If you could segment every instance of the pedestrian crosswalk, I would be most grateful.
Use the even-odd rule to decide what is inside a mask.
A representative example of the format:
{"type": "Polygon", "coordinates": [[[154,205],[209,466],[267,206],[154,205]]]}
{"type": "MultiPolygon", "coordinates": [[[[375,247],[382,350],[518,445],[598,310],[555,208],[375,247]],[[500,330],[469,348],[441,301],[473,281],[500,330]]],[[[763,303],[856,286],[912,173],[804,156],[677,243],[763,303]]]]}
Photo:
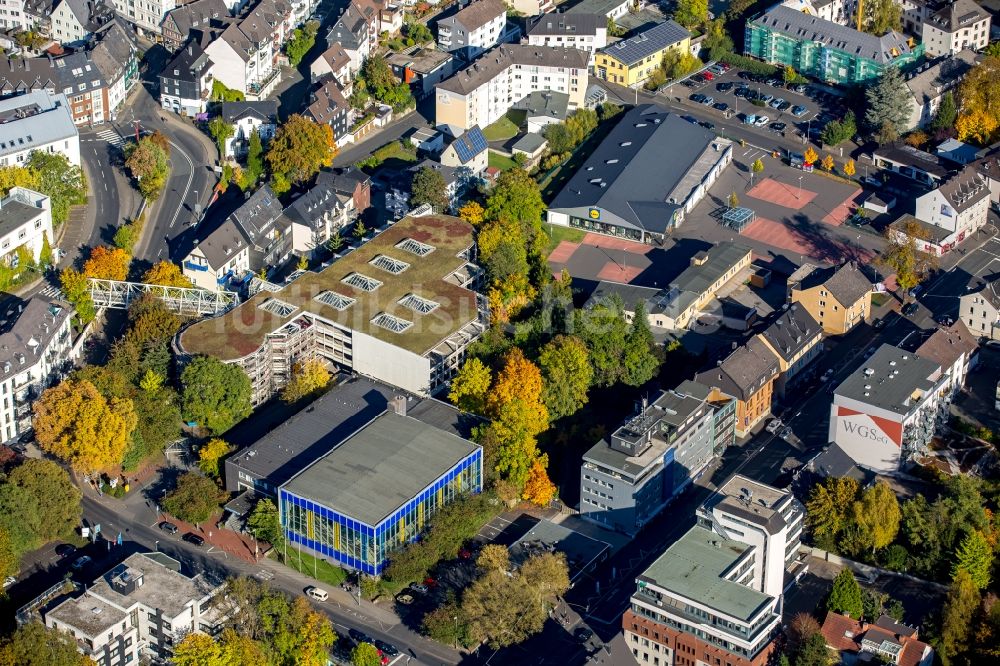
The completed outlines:
{"type": "Polygon", "coordinates": [[[112,129],[107,129],[97,133],[98,138],[109,143],[114,146],[119,147],[124,146],[124,140],[119,133],[112,129]]]}
{"type": "Polygon", "coordinates": [[[41,295],[51,298],[58,299],[65,299],[65,297],[59,289],[52,285],[48,285],[40,291],[41,295]]]}

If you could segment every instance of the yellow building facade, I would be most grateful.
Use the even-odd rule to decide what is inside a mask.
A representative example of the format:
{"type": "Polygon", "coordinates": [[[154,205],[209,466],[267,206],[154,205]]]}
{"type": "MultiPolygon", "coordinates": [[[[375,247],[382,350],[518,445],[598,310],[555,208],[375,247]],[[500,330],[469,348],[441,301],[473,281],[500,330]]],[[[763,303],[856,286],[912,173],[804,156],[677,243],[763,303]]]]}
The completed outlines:
{"type": "Polygon", "coordinates": [[[630,38],[618,41],[599,50],[595,56],[594,71],[597,77],[622,85],[629,86],[643,84],[661,65],[664,58],[669,52],[690,53],[690,33],[685,29],[671,20],[652,27],[630,38]]]}

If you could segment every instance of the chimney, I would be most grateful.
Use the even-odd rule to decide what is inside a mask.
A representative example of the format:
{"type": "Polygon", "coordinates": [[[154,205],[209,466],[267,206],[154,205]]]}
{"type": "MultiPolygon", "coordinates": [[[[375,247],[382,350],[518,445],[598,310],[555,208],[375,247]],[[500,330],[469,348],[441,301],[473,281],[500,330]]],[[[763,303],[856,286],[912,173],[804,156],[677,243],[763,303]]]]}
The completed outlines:
{"type": "Polygon", "coordinates": [[[405,396],[401,395],[396,395],[389,401],[392,411],[399,416],[407,416],[407,401],[405,396]]]}

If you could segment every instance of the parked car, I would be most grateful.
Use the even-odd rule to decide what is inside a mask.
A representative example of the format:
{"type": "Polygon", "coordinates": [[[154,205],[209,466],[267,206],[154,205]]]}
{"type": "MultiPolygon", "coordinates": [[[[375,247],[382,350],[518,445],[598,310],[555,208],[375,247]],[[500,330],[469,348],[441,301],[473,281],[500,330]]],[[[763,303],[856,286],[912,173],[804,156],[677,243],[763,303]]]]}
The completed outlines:
{"type": "Polygon", "coordinates": [[[730,80],[726,82],[721,82],[716,85],[716,89],[720,92],[725,92],[733,89],[736,84],[730,80]]]}
{"type": "Polygon", "coordinates": [[[749,95],[750,89],[745,87],[741,87],[736,89],[733,94],[736,98],[745,98],[749,95]]]}
{"type": "Polygon", "coordinates": [[[697,124],[698,120],[692,116],[688,115],[685,115],[681,118],[693,124],[697,124]]]}
{"type": "Polygon", "coordinates": [[[397,595],[396,600],[399,603],[403,605],[408,605],[412,604],[414,600],[413,596],[404,592],[397,595]]]}
{"type": "Polygon", "coordinates": [[[364,633],[356,629],[351,628],[348,633],[351,639],[358,643],[369,643],[374,645],[374,641],[371,637],[364,633]]]}
{"type": "Polygon", "coordinates": [[[329,593],[325,590],[321,588],[313,586],[308,586],[305,591],[308,596],[317,601],[322,602],[328,601],[329,593]]]}
{"type": "Polygon", "coordinates": [[[787,101],[781,101],[783,102],[776,107],[778,110],[783,112],[787,110],[792,106],[791,102],[787,101]]]}
{"type": "Polygon", "coordinates": [[[782,122],[776,122],[770,124],[769,129],[775,132],[784,132],[786,128],[786,124],[782,122]]]}
{"type": "Polygon", "coordinates": [[[420,594],[427,594],[429,590],[427,586],[420,583],[411,584],[410,589],[420,594]]]}
{"type": "Polygon", "coordinates": [[[55,548],[55,552],[58,557],[65,559],[71,556],[76,553],[76,547],[71,544],[64,543],[59,545],[55,548]]]}
{"type": "Polygon", "coordinates": [[[713,108],[720,111],[724,112],[728,110],[728,104],[724,102],[718,102],[714,104],[713,103],[713,108]]]}
{"type": "Polygon", "coordinates": [[[783,80],[776,78],[771,78],[766,81],[767,85],[774,87],[783,87],[783,80]]]}
{"type": "Polygon", "coordinates": [[[785,100],[782,98],[773,98],[769,103],[770,108],[778,109],[778,107],[785,103],[785,100]]]}
{"type": "Polygon", "coordinates": [[[807,113],[807,108],[800,105],[796,105],[791,108],[791,112],[793,116],[800,117],[807,113]]]}
{"type": "Polygon", "coordinates": [[[919,304],[916,302],[910,302],[902,307],[901,311],[903,315],[909,317],[916,313],[919,309],[919,304]]]}
{"type": "Polygon", "coordinates": [[[192,532],[188,532],[181,538],[185,541],[199,547],[203,546],[205,542],[204,538],[192,532]]]}
{"type": "Polygon", "coordinates": [[[763,127],[767,126],[770,122],[770,118],[765,115],[761,115],[756,117],[757,118],[754,124],[758,127],[763,127]]]}
{"type": "Polygon", "coordinates": [[[874,188],[881,188],[883,184],[881,180],[873,176],[866,176],[861,178],[861,182],[870,186],[874,188]]]}
{"type": "Polygon", "coordinates": [[[877,330],[883,328],[885,325],[885,320],[881,318],[877,319],[873,322],[873,328],[877,330]]]}
{"type": "Polygon", "coordinates": [[[763,93],[759,95],[759,100],[765,104],[765,105],[770,103],[770,102],[773,98],[773,96],[767,93],[763,93]]]}
{"type": "Polygon", "coordinates": [[[743,124],[752,125],[756,124],[756,116],[753,114],[741,114],[741,117],[743,124]]]}
{"type": "Polygon", "coordinates": [[[700,74],[705,80],[710,81],[714,80],[715,76],[711,71],[704,71],[700,74]]]}
{"type": "Polygon", "coordinates": [[[88,565],[92,560],[91,556],[83,555],[77,559],[72,563],[71,568],[78,571],[82,569],[88,565]]]}
{"type": "Polygon", "coordinates": [[[705,96],[701,103],[702,104],[706,106],[709,106],[713,105],[715,101],[713,97],[709,96],[705,96]]]}
{"type": "Polygon", "coordinates": [[[699,125],[709,130],[714,130],[715,128],[715,124],[707,121],[700,121],[699,125]]]}
{"type": "Polygon", "coordinates": [[[700,104],[707,97],[703,94],[699,93],[694,93],[689,96],[689,99],[692,101],[700,104]]]}
{"type": "Polygon", "coordinates": [[[765,429],[768,432],[774,434],[782,425],[782,421],[778,418],[773,418],[767,425],[765,429]]]}
{"type": "Polygon", "coordinates": [[[165,532],[172,534],[176,534],[178,531],[178,526],[168,521],[162,521],[159,525],[159,529],[165,532]]]}
{"type": "Polygon", "coordinates": [[[394,657],[399,655],[399,650],[393,645],[377,639],[374,642],[375,647],[381,651],[381,652],[390,657],[394,657]]]}
{"type": "Polygon", "coordinates": [[[790,84],[789,89],[799,94],[803,94],[807,91],[807,87],[803,84],[790,84]]]}
{"type": "Polygon", "coordinates": [[[593,636],[593,631],[585,627],[581,627],[575,631],[575,638],[582,643],[588,642],[593,636]]]}

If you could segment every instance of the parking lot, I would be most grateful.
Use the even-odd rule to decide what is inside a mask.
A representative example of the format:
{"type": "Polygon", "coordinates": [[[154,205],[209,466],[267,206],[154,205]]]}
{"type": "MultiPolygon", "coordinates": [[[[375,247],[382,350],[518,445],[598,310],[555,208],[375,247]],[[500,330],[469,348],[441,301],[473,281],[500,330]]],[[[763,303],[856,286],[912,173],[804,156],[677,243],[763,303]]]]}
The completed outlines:
{"type": "Polygon", "coordinates": [[[804,140],[809,133],[815,141],[826,123],[845,114],[843,98],[831,91],[814,84],[786,86],[780,76],[769,78],[756,76],[735,67],[723,72],[720,65],[663,90],[660,94],[720,119],[738,120],[761,136],[778,135],[784,137],[798,137],[804,140]],[[752,99],[759,99],[765,106],[754,105],[752,99]]]}

